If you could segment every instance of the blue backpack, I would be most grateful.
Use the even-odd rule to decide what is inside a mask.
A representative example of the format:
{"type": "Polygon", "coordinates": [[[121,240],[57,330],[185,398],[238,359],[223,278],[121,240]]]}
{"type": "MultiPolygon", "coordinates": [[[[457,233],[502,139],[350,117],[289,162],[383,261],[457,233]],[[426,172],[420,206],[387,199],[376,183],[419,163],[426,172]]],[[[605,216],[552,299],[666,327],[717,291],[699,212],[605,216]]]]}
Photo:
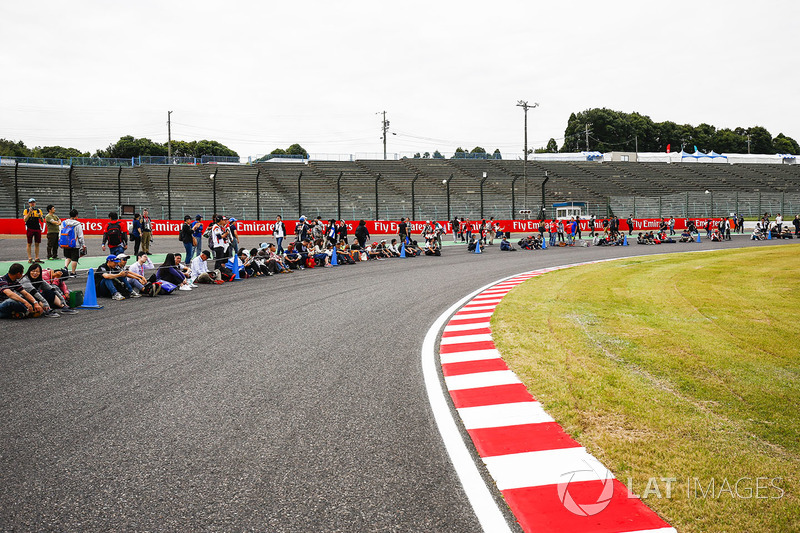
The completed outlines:
{"type": "Polygon", "coordinates": [[[59,239],[59,243],[60,247],[65,248],[77,248],[77,240],[76,233],[74,225],[67,225],[65,220],[62,224],[59,239]]]}

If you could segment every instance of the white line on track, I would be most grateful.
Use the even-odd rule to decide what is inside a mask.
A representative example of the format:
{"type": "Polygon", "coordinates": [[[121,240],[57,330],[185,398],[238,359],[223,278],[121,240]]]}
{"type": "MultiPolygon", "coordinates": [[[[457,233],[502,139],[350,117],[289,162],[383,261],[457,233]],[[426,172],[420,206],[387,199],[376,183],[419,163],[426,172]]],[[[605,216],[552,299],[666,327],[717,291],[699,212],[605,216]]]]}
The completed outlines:
{"type": "Polygon", "coordinates": [[[503,514],[486,484],[461,434],[449,406],[445,390],[438,376],[435,346],[439,332],[452,314],[474,296],[497,282],[493,282],[467,295],[451,306],[435,320],[425,336],[421,351],[422,367],[426,390],[436,424],[442,437],[444,444],[470,503],[483,530],[488,532],[511,533],[511,530],[503,514]]]}

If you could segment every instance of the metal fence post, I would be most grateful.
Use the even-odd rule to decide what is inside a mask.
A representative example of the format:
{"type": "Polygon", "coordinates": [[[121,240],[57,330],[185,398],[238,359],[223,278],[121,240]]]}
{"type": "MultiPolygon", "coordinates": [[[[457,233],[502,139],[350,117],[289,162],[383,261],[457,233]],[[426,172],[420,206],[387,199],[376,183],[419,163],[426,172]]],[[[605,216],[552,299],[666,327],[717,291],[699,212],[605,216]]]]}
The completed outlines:
{"type": "Polygon", "coordinates": [[[171,168],[172,167],[168,166],[167,181],[167,188],[168,210],[168,214],[169,220],[172,220],[171,211],[171,168]]]}
{"type": "MultiPolygon", "coordinates": [[[[15,161],[14,177],[15,189],[15,216],[18,216],[20,214],[19,197],[18,173],[19,161],[15,161]]],[[[70,188],[70,194],[71,192],[71,186],[70,188]]],[[[71,205],[70,208],[71,210],[71,205]]]]}
{"type": "Polygon", "coordinates": [[[256,182],[256,209],[257,211],[256,216],[256,220],[261,220],[260,209],[260,188],[259,181],[260,173],[260,169],[261,168],[257,169],[256,182]]]}

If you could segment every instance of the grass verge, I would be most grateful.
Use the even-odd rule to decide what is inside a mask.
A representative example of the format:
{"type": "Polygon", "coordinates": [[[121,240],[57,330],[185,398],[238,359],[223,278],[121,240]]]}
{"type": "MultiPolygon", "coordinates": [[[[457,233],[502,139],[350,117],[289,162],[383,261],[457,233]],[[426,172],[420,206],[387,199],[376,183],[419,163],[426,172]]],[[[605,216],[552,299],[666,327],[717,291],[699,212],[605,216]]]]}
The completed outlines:
{"type": "Polygon", "coordinates": [[[797,267],[800,244],[777,247],[645,257],[567,269],[532,279],[508,294],[492,317],[493,338],[507,362],[555,419],[635,493],[679,531],[800,531],[800,319],[800,278],[797,267]]]}

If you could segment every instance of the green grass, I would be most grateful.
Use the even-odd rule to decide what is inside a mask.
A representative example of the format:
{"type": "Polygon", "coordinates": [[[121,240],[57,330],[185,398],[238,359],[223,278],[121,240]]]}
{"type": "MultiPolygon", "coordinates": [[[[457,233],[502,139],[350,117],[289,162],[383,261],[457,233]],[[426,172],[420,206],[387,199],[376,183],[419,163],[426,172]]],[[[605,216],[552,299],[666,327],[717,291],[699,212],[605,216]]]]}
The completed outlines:
{"type": "Polygon", "coordinates": [[[609,467],[624,484],[632,480],[633,491],[642,496],[650,478],[676,477],[671,498],[665,498],[666,483],[658,481],[662,497],[648,496],[644,501],[680,531],[800,531],[800,323],[800,278],[797,266],[800,245],[638,258],[562,270],[532,279],[508,294],[491,319],[495,341],[507,362],[564,429],[609,467]],[[746,486],[755,489],[757,476],[781,481],[759,481],[761,498],[747,497],[746,486]],[[702,497],[697,489],[715,480],[715,497],[702,497]],[[719,489],[726,479],[731,486],[741,478],[738,495],[719,489]]]}

